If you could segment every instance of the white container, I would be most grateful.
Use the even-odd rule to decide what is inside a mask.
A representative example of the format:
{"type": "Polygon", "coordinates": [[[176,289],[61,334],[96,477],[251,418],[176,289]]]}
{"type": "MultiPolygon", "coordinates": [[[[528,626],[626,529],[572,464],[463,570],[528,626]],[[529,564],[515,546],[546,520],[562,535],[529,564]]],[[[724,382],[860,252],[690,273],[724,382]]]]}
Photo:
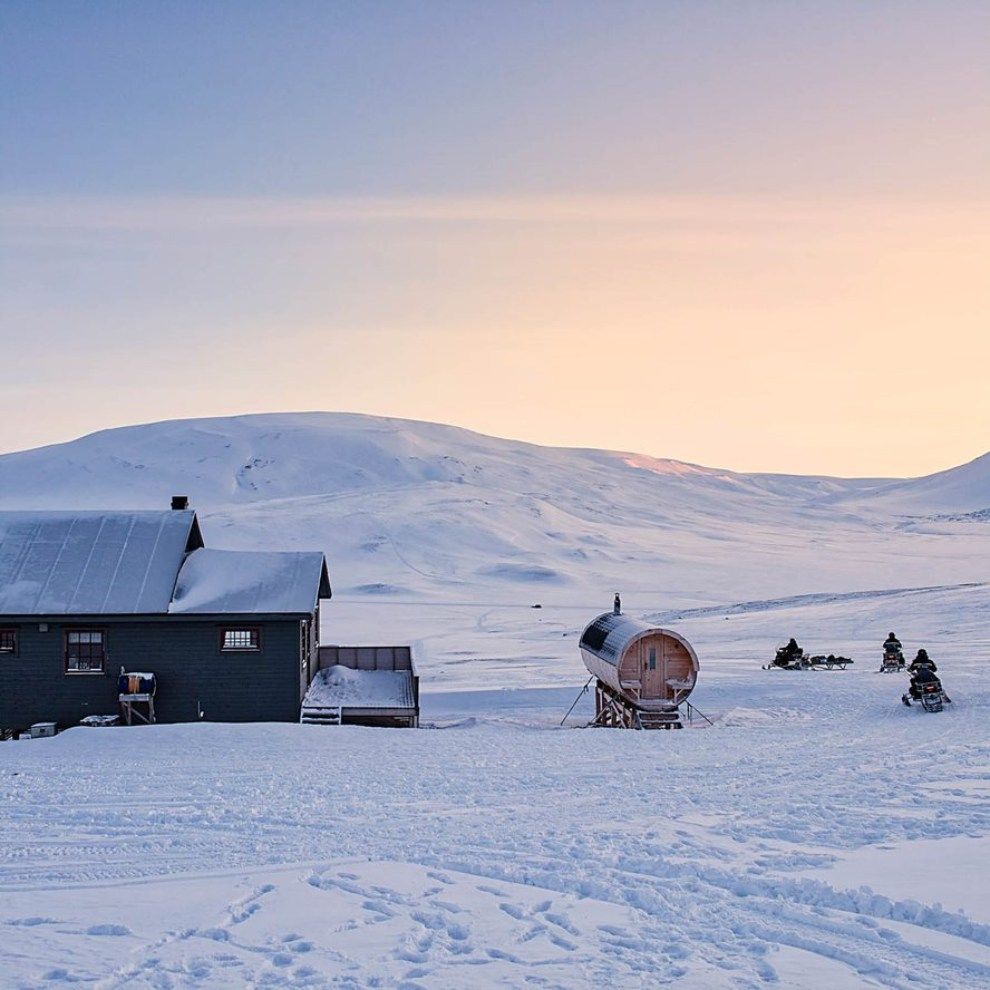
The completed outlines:
{"type": "Polygon", "coordinates": [[[55,736],[57,729],[57,724],[54,722],[41,722],[33,724],[30,728],[30,734],[31,738],[45,738],[55,736]]]}

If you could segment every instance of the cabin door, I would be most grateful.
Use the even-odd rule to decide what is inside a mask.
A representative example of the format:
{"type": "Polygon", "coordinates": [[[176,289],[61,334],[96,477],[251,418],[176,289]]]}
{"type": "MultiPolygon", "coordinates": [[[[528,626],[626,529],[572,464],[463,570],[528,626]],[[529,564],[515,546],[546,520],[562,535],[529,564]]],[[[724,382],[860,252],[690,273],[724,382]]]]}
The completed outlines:
{"type": "Polygon", "coordinates": [[[664,659],[662,653],[662,640],[652,638],[641,641],[641,697],[645,700],[654,700],[664,697],[664,659]]]}

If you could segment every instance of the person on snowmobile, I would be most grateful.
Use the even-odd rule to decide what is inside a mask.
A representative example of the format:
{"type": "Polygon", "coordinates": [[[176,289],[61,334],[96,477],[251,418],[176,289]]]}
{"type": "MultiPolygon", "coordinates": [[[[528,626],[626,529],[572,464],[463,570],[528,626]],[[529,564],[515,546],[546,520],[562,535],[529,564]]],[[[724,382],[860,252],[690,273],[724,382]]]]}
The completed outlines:
{"type": "Polygon", "coordinates": [[[803,657],[803,651],[793,636],[785,646],[778,649],[774,661],[774,666],[788,667],[793,665],[803,657]]]}
{"type": "Polygon", "coordinates": [[[883,657],[880,669],[881,672],[899,669],[903,669],[905,665],[905,660],[902,645],[894,632],[890,632],[883,645],[883,657]]]}
{"type": "MultiPolygon", "coordinates": [[[[901,697],[906,706],[910,704],[909,697],[915,700],[920,700],[921,694],[921,685],[928,683],[938,683],[941,688],[940,678],[936,674],[937,666],[929,657],[926,650],[920,649],[917,656],[908,669],[911,676],[909,692],[901,697]]],[[[942,694],[943,700],[947,703],[952,703],[943,689],[942,694]]]]}
{"type": "Polygon", "coordinates": [[[921,701],[921,687],[925,684],[936,683],[940,684],[939,678],[929,666],[925,665],[921,665],[912,674],[908,693],[902,696],[902,702],[906,705],[910,707],[910,700],[921,701]]]}

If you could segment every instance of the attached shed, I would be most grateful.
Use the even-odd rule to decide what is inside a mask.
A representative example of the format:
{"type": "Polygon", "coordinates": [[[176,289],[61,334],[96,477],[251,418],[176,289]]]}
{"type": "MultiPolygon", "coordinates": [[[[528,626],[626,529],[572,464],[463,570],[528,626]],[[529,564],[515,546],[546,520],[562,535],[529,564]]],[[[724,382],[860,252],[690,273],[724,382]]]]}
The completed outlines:
{"type": "Polygon", "coordinates": [[[372,726],[417,727],[419,723],[419,682],[410,646],[320,646],[319,655],[320,669],[303,701],[300,721],[304,723],[329,725],[352,724],[372,726]]]}
{"type": "Polygon", "coordinates": [[[699,662],[693,647],[684,637],[672,630],[649,625],[616,611],[599,615],[585,628],[580,640],[581,655],[586,668],[597,679],[596,720],[603,724],[649,727],[679,724],[678,707],[687,700],[697,681],[699,662]]]}

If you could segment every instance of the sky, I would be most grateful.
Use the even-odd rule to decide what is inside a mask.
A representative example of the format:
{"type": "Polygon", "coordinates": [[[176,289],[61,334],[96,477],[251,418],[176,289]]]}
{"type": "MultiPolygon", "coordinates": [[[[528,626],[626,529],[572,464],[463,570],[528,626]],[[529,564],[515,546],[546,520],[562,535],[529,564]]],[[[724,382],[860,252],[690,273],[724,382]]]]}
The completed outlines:
{"type": "Polygon", "coordinates": [[[621,449],[741,470],[850,475],[919,475],[958,464],[990,450],[990,3],[981,2],[705,2],[373,2],[3,2],[0,6],[0,452],[65,440],[106,427],[181,417],[324,409],[426,419],[541,443],[621,449]]]}

